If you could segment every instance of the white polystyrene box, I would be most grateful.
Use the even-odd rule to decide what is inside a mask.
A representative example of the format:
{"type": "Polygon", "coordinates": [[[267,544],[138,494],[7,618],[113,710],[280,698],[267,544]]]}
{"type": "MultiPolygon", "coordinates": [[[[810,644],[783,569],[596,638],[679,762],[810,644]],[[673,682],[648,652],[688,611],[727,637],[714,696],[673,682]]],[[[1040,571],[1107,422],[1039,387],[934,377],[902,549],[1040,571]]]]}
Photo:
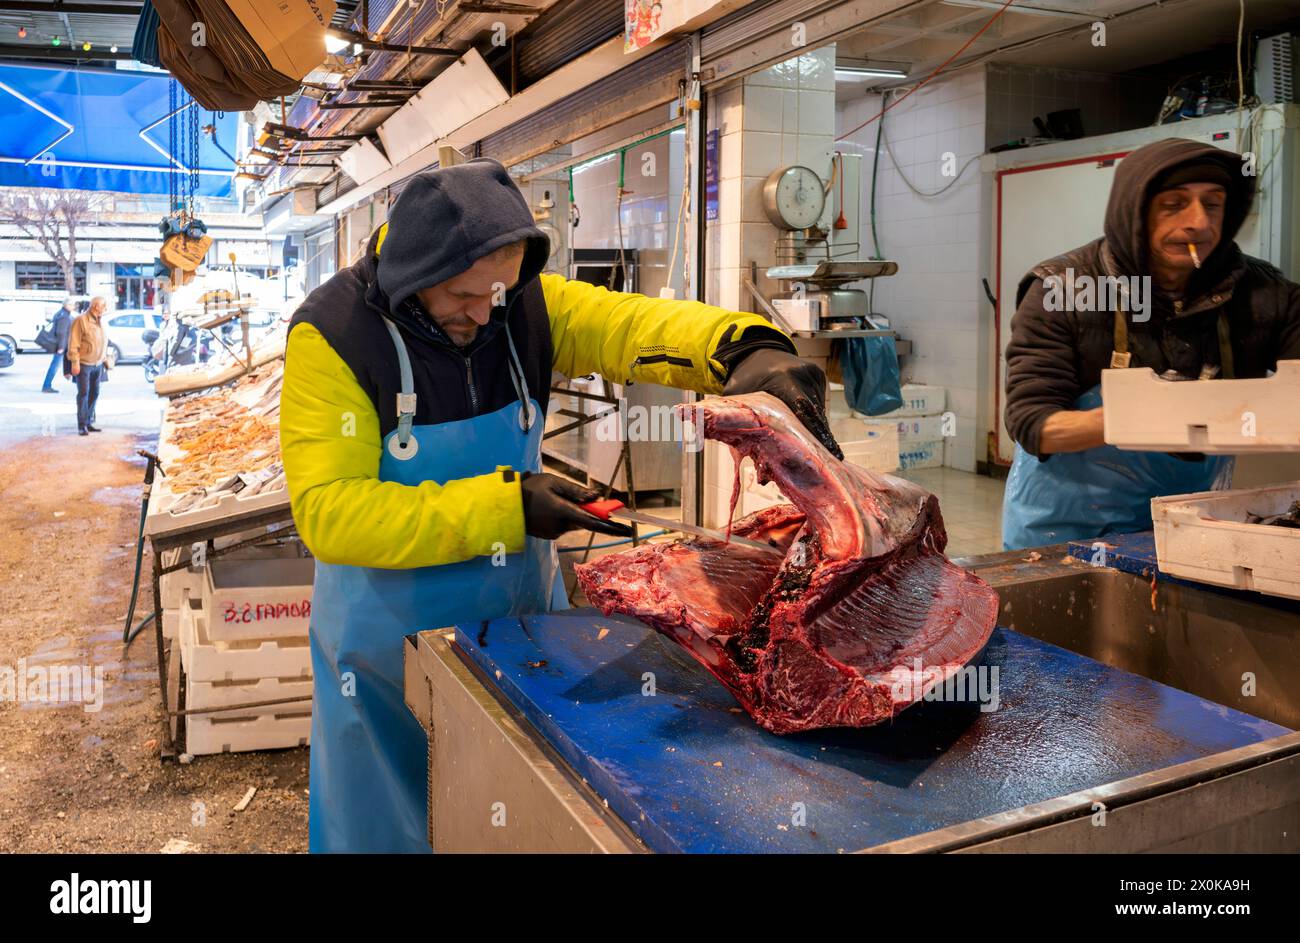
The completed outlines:
{"type": "Polygon", "coordinates": [[[314,560],[310,558],[230,559],[218,557],[209,561],[203,595],[203,608],[207,616],[209,634],[213,639],[224,640],[276,638],[307,635],[309,630],[314,570],[314,560]]]}
{"type": "Polygon", "coordinates": [[[1146,451],[1200,452],[1212,455],[1300,450],[1300,361],[1280,361],[1275,376],[1259,379],[1225,379],[1174,381],[1162,380],[1149,368],[1111,369],[1102,371],[1102,398],[1104,405],[1104,436],[1106,443],[1124,449],[1146,451]]]}
{"type": "Polygon", "coordinates": [[[904,471],[908,470],[941,467],[944,462],[944,443],[942,439],[927,441],[912,441],[905,444],[900,443],[899,456],[899,468],[904,471]]]}
{"type": "Polygon", "coordinates": [[[1248,512],[1265,518],[1283,512],[1300,499],[1300,481],[1264,487],[1188,494],[1152,499],[1151,504],[1157,559],[1161,571],[1173,577],[1291,598],[1300,599],[1300,529],[1245,523],[1248,512]]]}
{"type": "Polygon", "coordinates": [[[207,715],[187,715],[186,720],[186,751],[193,755],[200,755],[288,748],[310,745],[311,717],[309,710],[305,713],[270,714],[233,719],[207,715]]]}
{"type": "Polygon", "coordinates": [[[900,451],[908,451],[911,446],[922,444],[926,445],[943,439],[943,415],[938,415],[926,416],[897,417],[857,420],[865,429],[877,431],[892,427],[897,431],[900,451]]]}
{"type": "Polygon", "coordinates": [[[311,678],[310,642],[307,636],[257,640],[218,641],[209,637],[206,613],[191,600],[190,605],[182,609],[179,628],[182,662],[188,677],[194,681],[217,681],[250,680],[265,678],[311,678]]]}
{"type": "Polygon", "coordinates": [[[905,417],[938,415],[944,412],[946,405],[946,388],[921,384],[903,384],[900,389],[902,401],[900,408],[871,418],[876,420],[889,419],[900,419],[905,417]]]}
{"type": "Polygon", "coordinates": [[[864,429],[860,437],[856,439],[839,441],[845,457],[845,461],[876,472],[892,472],[899,467],[900,445],[896,426],[892,423],[883,423],[864,429]]]}

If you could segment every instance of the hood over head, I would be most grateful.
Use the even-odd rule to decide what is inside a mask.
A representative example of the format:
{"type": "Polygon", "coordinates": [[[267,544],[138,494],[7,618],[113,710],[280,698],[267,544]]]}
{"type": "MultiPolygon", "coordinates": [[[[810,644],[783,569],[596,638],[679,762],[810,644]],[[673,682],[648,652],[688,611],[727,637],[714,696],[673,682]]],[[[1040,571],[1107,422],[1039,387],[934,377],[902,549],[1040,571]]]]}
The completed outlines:
{"type": "Polygon", "coordinates": [[[1207,144],[1180,138],[1168,138],[1140,147],[1121,160],[1116,171],[1105,216],[1105,241],[1120,270],[1111,274],[1134,275],[1149,274],[1146,216],[1149,203],[1159,191],[1179,182],[1192,182],[1191,177],[1206,182],[1225,182],[1228,191],[1223,226],[1219,243],[1189,283],[1188,294],[1216,283],[1233,266],[1240,253],[1233,240],[1250,210],[1256,190],[1255,176],[1242,173],[1245,157],[1207,144]],[[1197,164],[1203,170],[1199,174],[1188,171],[1197,164]]]}
{"type": "Polygon", "coordinates": [[[499,161],[478,157],[464,164],[424,172],[413,177],[403,190],[389,217],[386,234],[378,246],[377,280],[395,316],[404,302],[417,292],[463,273],[481,258],[510,243],[527,242],[518,284],[507,294],[507,307],[521,288],[542,272],[550,252],[548,238],[535,224],[531,212],[519,189],[499,161]]]}

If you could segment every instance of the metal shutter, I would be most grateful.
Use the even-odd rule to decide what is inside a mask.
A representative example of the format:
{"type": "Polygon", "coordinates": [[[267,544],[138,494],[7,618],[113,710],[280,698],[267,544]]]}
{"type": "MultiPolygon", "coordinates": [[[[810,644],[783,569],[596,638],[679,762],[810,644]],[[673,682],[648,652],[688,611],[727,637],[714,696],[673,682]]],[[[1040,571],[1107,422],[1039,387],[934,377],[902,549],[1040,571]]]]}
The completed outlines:
{"type": "MultiPolygon", "coordinates": [[[[567,4],[557,5],[519,35],[516,52],[517,79],[520,88],[524,88],[609,39],[622,34],[624,29],[624,0],[570,0],[567,4]]],[[[508,50],[502,50],[502,58],[508,57],[508,50]]]]}
{"type": "Polygon", "coordinates": [[[509,166],[671,101],[678,96],[680,82],[686,78],[690,42],[682,41],[650,54],[561,102],[518,123],[486,137],[478,143],[478,153],[494,158],[509,166]]]}

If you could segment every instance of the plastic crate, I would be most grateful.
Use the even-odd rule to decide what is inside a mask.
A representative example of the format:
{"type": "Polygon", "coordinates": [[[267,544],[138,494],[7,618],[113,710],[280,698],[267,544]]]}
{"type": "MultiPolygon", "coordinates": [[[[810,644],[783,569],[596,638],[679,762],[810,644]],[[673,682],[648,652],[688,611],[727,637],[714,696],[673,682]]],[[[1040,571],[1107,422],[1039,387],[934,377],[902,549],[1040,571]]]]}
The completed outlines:
{"type": "Polygon", "coordinates": [[[1150,368],[1102,370],[1102,397],[1104,404],[1104,437],[1107,444],[1130,450],[1234,454],[1299,450],[1300,442],[1300,361],[1280,361],[1275,375],[1265,379],[1170,381],[1160,379],[1150,368]]]}
{"type": "Polygon", "coordinates": [[[1266,517],[1284,512],[1300,498],[1300,481],[1258,488],[1205,492],[1152,499],[1151,505],[1157,560],[1162,572],[1175,577],[1300,600],[1300,529],[1245,523],[1248,513],[1266,517]]]}

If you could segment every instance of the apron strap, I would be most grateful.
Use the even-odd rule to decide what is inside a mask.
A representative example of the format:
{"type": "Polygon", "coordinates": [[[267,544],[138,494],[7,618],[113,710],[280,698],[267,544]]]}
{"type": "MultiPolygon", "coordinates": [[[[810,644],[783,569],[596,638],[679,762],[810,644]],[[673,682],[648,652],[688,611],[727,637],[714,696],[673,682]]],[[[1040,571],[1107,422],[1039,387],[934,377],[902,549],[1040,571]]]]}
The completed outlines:
{"type": "Polygon", "coordinates": [[[511,376],[521,407],[521,422],[522,428],[525,433],[529,432],[533,422],[530,402],[527,393],[525,376],[508,325],[506,325],[505,330],[509,351],[512,369],[511,376]]]}
{"type": "MultiPolygon", "coordinates": [[[[1128,348],[1128,333],[1123,288],[1122,295],[1114,313],[1112,368],[1125,368],[1130,366],[1132,358],[1128,348]]],[[[1227,379],[1235,378],[1234,359],[1232,348],[1227,304],[1220,309],[1217,321],[1217,331],[1220,356],[1220,378],[1227,379]]]]}
{"type": "Polygon", "coordinates": [[[384,322],[393,340],[398,358],[400,375],[400,390],[396,401],[398,442],[404,449],[410,440],[413,419],[416,412],[417,398],[414,391],[412,370],[408,351],[395,324],[389,318],[383,317],[384,322]]]}
{"type": "Polygon", "coordinates": [[[1110,368],[1126,368],[1130,366],[1132,358],[1128,348],[1128,338],[1126,312],[1126,308],[1122,295],[1114,313],[1113,346],[1110,368]]]}
{"type": "Polygon", "coordinates": [[[1234,358],[1231,342],[1230,329],[1226,304],[1220,311],[1217,324],[1219,348],[1220,352],[1220,378],[1227,379],[1235,379],[1234,358]]]}

